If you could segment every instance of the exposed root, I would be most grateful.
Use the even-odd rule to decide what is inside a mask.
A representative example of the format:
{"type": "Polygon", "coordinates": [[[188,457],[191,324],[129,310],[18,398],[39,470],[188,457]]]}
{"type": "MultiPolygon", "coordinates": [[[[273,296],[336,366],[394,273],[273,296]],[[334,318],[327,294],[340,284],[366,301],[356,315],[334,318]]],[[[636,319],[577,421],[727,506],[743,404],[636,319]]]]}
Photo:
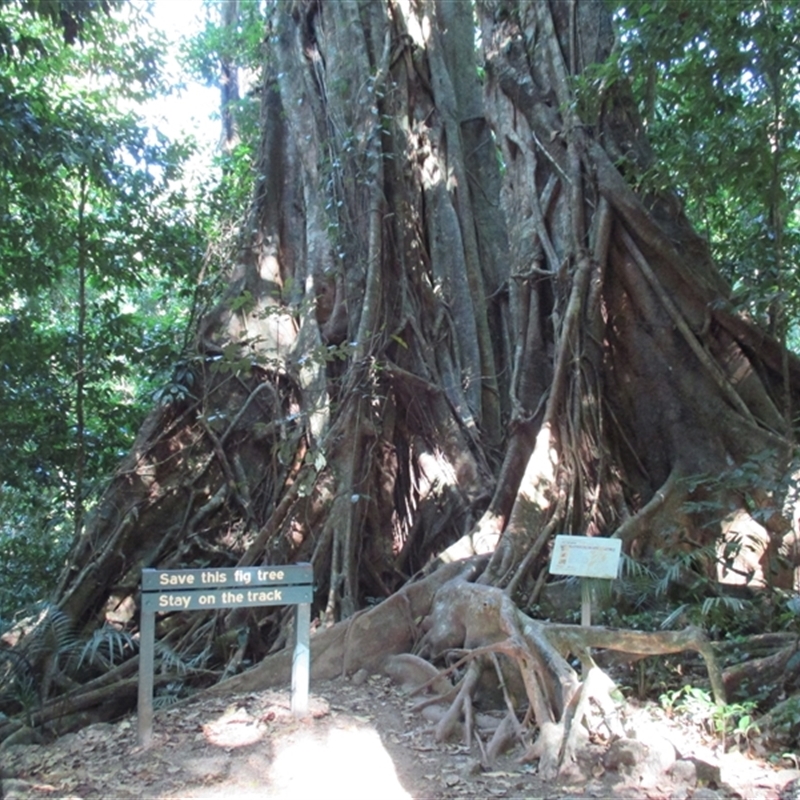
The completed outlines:
{"type": "Polygon", "coordinates": [[[495,731],[486,747],[485,752],[486,766],[491,765],[504,751],[508,749],[515,740],[521,739],[522,728],[514,712],[509,712],[503,719],[495,731]]]}
{"type": "MultiPolygon", "coordinates": [[[[700,652],[706,660],[717,700],[724,698],[720,674],[709,644],[700,630],[692,628],[680,632],[644,633],[541,623],[520,612],[500,589],[456,579],[439,588],[423,627],[427,629],[418,650],[434,660],[456,653],[460,656],[454,664],[434,674],[426,669],[427,679],[415,691],[430,691],[435,684],[439,689],[416,706],[420,709],[450,704],[436,724],[436,739],[442,742],[463,731],[465,744],[473,739],[474,709],[481,689],[490,677],[500,692],[507,715],[495,731],[486,749],[479,743],[481,759],[490,762],[515,738],[522,738],[523,729],[516,714],[527,704],[526,721],[533,720],[540,734],[524,756],[525,760],[538,760],[541,777],[551,779],[573,765],[592,734],[598,733],[609,739],[624,736],[613,694],[616,684],[594,663],[589,650],[594,647],[654,654],[692,649],[700,652]],[[583,672],[580,678],[565,659],[571,654],[580,658],[583,672]],[[457,685],[451,688],[446,678],[467,664],[457,685]],[[515,669],[500,668],[500,656],[515,669]]],[[[410,664],[420,674],[419,655],[410,664]]]]}
{"type": "Polygon", "coordinates": [[[402,653],[388,657],[383,669],[387,676],[412,695],[425,691],[434,694],[436,698],[446,694],[454,688],[445,675],[429,662],[411,653],[402,653]]]}
{"type": "Polygon", "coordinates": [[[465,722],[465,743],[470,743],[472,730],[472,697],[481,675],[482,669],[479,661],[475,660],[471,662],[464,677],[459,684],[457,694],[446,714],[436,726],[435,737],[438,742],[447,741],[452,735],[463,715],[465,722]]]}

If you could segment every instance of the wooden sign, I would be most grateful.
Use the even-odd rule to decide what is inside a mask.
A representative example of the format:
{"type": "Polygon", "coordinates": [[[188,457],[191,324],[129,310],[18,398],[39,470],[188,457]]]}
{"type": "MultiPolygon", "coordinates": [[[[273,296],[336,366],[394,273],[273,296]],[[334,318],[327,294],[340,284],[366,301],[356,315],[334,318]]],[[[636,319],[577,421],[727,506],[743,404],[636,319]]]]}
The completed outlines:
{"type": "Polygon", "coordinates": [[[549,570],[551,574],[582,577],[581,625],[589,627],[592,623],[591,595],[592,591],[590,579],[617,579],[622,543],[620,539],[580,536],[558,535],[555,539],[549,570]]]}
{"type": "Polygon", "coordinates": [[[620,539],[559,535],[555,539],[549,570],[552,575],[564,575],[604,579],[617,579],[622,543],[620,539]]]}
{"type": "Polygon", "coordinates": [[[310,605],[313,599],[313,570],[310,564],[252,567],[167,570],[143,569],[142,574],[138,703],[138,734],[140,746],[148,747],[152,739],[155,633],[155,617],[158,612],[197,610],[276,605],[295,605],[295,645],[292,664],[291,703],[293,714],[304,717],[308,712],[310,664],[310,605]]]}
{"type": "Polygon", "coordinates": [[[143,570],[142,579],[142,609],[146,611],[192,610],[272,605],[292,605],[311,601],[311,565],[293,565],[281,567],[253,567],[249,568],[182,570],[167,571],[143,570]]]}

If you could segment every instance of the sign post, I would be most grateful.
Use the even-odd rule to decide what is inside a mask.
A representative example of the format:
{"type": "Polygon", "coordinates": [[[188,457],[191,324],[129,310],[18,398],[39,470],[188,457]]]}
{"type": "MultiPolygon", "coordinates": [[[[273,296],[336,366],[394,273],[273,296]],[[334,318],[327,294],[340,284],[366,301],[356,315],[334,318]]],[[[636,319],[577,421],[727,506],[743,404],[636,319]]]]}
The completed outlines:
{"type": "Polygon", "coordinates": [[[286,566],[275,566],[166,570],[146,569],[142,570],[142,589],[138,699],[138,737],[140,746],[148,747],[152,739],[155,635],[155,614],[161,612],[281,605],[295,605],[295,645],[292,664],[292,712],[297,716],[305,716],[308,712],[310,665],[310,605],[313,598],[313,571],[310,563],[286,566]]]}
{"type": "Polygon", "coordinates": [[[558,535],[555,539],[549,570],[552,575],[577,576],[583,578],[581,583],[582,593],[581,626],[591,626],[591,586],[589,579],[608,579],[612,580],[617,578],[622,544],[621,539],[578,536],[558,535]]]}

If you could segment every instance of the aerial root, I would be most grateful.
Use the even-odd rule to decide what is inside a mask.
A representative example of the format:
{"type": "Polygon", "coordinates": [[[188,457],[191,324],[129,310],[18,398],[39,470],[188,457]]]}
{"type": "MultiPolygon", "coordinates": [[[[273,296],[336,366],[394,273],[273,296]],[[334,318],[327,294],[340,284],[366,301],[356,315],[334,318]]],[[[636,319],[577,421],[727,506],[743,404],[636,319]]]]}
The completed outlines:
{"type": "Polygon", "coordinates": [[[498,726],[485,749],[483,754],[485,759],[484,766],[489,767],[504,752],[509,749],[515,741],[522,741],[523,735],[523,728],[518,720],[515,712],[509,711],[498,726]]]}
{"type": "Polygon", "coordinates": [[[457,693],[448,710],[436,726],[435,733],[435,739],[441,742],[447,740],[457,728],[463,715],[465,722],[465,731],[464,736],[466,745],[471,741],[472,727],[472,697],[481,674],[482,670],[478,661],[471,661],[465,675],[459,683],[457,693]]]}
{"type": "Polygon", "coordinates": [[[652,654],[696,650],[705,658],[715,695],[719,700],[722,682],[709,644],[698,629],[652,633],[543,623],[520,612],[502,589],[457,579],[444,584],[436,593],[416,655],[392,658],[407,658],[418,679],[413,694],[428,694],[414,705],[418,712],[436,705],[443,713],[435,719],[435,739],[441,742],[462,734],[466,745],[476,744],[481,763],[488,767],[515,740],[524,742],[528,727],[538,728],[538,738],[525,750],[524,761],[538,760],[541,777],[551,779],[570,769],[593,736],[609,739],[625,736],[614,697],[615,683],[592,661],[592,647],[652,654]],[[486,728],[479,710],[491,681],[494,704],[507,712],[498,725],[486,728]],[[582,665],[580,677],[566,659],[571,654],[578,657],[582,665]],[[439,671],[429,663],[455,657],[455,662],[439,671]],[[462,672],[454,686],[450,681],[457,671],[462,672]]]}
{"type": "Polygon", "coordinates": [[[621,737],[625,735],[616,705],[612,698],[612,693],[616,688],[615,682],[601,669],[593,664],[588,670],[565,715],[563,737],[558,756],[559,772],[569,765],[575,763],[577,754],[587,743],[590,733],[597,731],[600,727],[592,713],[595,707],[599,710],[601,719],[610,737],[621,737]]]}

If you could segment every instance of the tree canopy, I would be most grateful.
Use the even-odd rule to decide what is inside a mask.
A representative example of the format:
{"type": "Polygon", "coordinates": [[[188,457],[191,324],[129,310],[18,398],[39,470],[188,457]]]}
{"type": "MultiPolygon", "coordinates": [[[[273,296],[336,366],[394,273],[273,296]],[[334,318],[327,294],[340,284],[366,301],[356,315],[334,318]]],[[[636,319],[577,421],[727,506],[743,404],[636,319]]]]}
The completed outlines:
{"type": "Polygon", "coordinates": [[[202,224],[180,181],[181,166],[191,151],[191,143],[170,142],[142,124],[131,109],[156,92],[166,91],[160,80],[160,42],[151,31],[145,39],[135,13],[124,20],[96,13],[88,4],[80,4],[82,45],[67,46],[49,20],[30,15],[26,7],[8,3],[0,7],[0,29],[13,36],[0,61],[0,145],[2,244],[0,288],[2,370],[0,404],[5,433],[0,444],[5,582],[0,608],[9,613],[28,588],[27,600],[41,599],[45,581],[27,572],[25,564],[46,574],[55,570],[64,547],[79,529],[93,493],[127,448],[154,391],[162,385],[182,351],[185,328],[204,251],[202,224]]]}
{"type": "MultiPolygon", "coordinates": [[[[759,5],[742,2],[711,2],[699,7],[683,1],[621,4],[617,15],[621,28],[621,67],[630,76],[649,138],[659,159],[653,175],[644,178],[678,190],[697,229],[708,237],[717,263],[733,288],[734,302],[754,315],[771,331],[785,338],[797,321],[798,205],[799,112],[798,105],[798,9],[792,4],[771,3],[759,5]]],[[[789,345],[797,349],[796,338],[789,345]]]]}

